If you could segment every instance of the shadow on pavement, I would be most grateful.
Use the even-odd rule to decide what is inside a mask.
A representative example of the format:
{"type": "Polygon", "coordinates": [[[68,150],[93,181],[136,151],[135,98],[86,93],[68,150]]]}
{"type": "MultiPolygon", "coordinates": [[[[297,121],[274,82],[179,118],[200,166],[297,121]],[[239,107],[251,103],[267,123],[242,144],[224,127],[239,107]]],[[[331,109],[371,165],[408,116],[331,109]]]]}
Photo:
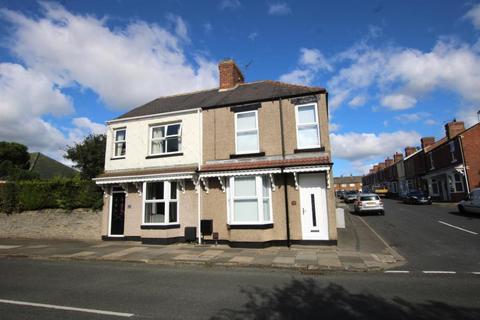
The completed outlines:
{"type": "Polygon", "coordinates": [[[432,301],[420,304],[412,303],[397,297],[389,300],[367,293],[351,293],[339,285],[331,284],[326,287],[320,287],[312,280],[292,280],[288,285],[270,290],[254,288],[242,291],[249,298],[242,309],[235,310],[231,309],[224,309],[217,315],[211,318],[216,320],[227,319],[331,319],[339,320],[348,319],[359,319],[420,320],[430,320],[445,319],[449,320],[468,319],[480,319],[480,309],[457,307],[444,303],[432,301]]]}
{"type": "Polygon", "coordinates": [[[450,211],[449,214],[463,217],[471,219],[480,219],[480,214],[470,213],[466,212],[462,213],[458,211],[450,211]]]}

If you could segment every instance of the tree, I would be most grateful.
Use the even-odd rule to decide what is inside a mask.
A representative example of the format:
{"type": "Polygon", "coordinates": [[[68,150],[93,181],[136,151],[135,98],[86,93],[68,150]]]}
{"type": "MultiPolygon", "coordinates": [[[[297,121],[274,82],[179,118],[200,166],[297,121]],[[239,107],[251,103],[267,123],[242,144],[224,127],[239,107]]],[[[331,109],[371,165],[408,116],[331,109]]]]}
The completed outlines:
{"type": "Polygon", "coordinates": [[[10,142],[0,141],[0,163],[5,162],[3,161],[8,161],[14,166],[21,169],[29,169],[29,164],[30,156],[28,152],[28,148],[24,145],[14,142],[10,142]]]}
{"type": "Polygon", "coordinates": [[[103,172],[105,161],[106,139],[106,135],[102,134],[89,134],[81,143],[77,143],[73,146],[67,146],[65,158],[70,160],[76,164],[73,166],[81,171],[81,177],[85,179],[91,179],[103,172]]]}
{"type": "Polygon", "coordinates": [[[10,180],[29,180],[33,179],[38,178],[38,174],[30,172],[29,167],[30,156],[28,150],[26,146],[18,143],[1,141],[0,144],[0,178],[10,180]]]}

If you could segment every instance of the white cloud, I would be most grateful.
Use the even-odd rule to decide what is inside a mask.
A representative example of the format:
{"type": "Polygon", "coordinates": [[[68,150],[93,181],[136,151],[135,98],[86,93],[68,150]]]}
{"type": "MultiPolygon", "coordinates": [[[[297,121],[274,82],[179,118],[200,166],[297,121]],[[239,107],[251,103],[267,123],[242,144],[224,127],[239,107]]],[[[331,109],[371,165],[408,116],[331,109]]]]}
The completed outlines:
{"type": "Polygon", "coordinates": [[[291,13],[292,12],[289,6],[284,2],[279,2],[275,3],[270,3],[268,6],[268,14],[271,15],[287,15],[291,13]]]}
{"type": "Polygon", "coordinates": [[[394,110],[400,110],[407,109],[412,107],[416,104],[417,100],[413,97],[407,95],[401,94],[391,94],[393,95],[388,95],[383,97],[381,100],[381,104],[384,106],[394,110]]]}
{"type": "Polygon", "coordinates": [[[91,132],[100,133],[105,132],[105,127],[84,117],[74,119],[71,127],[60,130],[49,122],[45,121],[42,117],[46,115],[57,117],[69,115],[74,111],[71,99],[60,91],[54,84],[42,74],[34,70],[26,68],[18,64],[6,63],[0,63],[0,115],[0,141],[13,141],[27,145],[30,151],[38,151],[48,155],[61,162],[68,163],[63,157],[64,149],[67,145],[81,140],[91,132]]]}
{"type": "Polygon", "coordinates": [[[297,68],[288,73],[284,74],[279,77],[280,81],[295,83],[300,84],[310,85],[316,76],[318,71],[332,71],[333,69],[332,65],[328,61],[321,52],[319,49],[300,48],[300,56],[298,60],[298,64],[297,68]]]}
{"type": "Polygon", "coordinates": [[[416,131],[399,131],[395,132],[374,134],[376,133],[360,133],[352,132],[341,134],[331,133],[330,135],[332,146],[332,151],[334,156],[343,159],[353,161],[362,161],[375,158],[376,157],[382,157],[393,154],[398,150],[402,150],[406,145],[417,145],[421,137],[416,131]]]}
{"type": "Polygon", "coordinates": [[[341,125],[337,123],[330,123],[329,126],[329,130],[330,132],[334,132],[338,131],[341,127],[341,125]]]}
{"type": "Polygon", "coordinates": [[[457,113],[457,119],[465,122],[465,127],[470,127],[478,123],[479,123],[479,117],[478,112],[480,112],[480,106],[462,106],[457,113]]]}
{"type": "Polygon", "coordinates": [[[359,96],[356,96],[352,99],[349,101],[348,105],[352,107],[358,107],[364,105],[366,102],[366,97],[362,95],[357,95],[359,96]]]}
{"type": "Polygon", "coordinates": [[[464,18],[470,20],[476,29],[480,29],[480,4],[478,4],[474,6],[464,15],[464,18]]]}
{"type": "Polygon", "coordinates": [[[49,154],[53,151],[65,146],[67,141],[63,133],[41,118],[44,115],[49,114],[55,116],[67,115],[73,112],[73,105],[70,98],[64,94],[57,88],[42,74],[17,64],[5,63],[0,63],[0,115],[0,140],[18,142],[26,145],[35,151],[40,151],[49,154]]]}
{"type": "Polygon", "coordinates": [[[96,134],[104,134],[106,130],[106,126],[103,124],[96,123],[85,117],[80,117],[72,119],[72,122],[75,126],[81,129],[86,129],[90,134],[90,132],[96,134]]]}
{"type": "Polygon", "coordinates": [[[438,122],[432,119],[427,119],[423,122],[427,125],[431,125],[429,126],[437,125],[438,123],[438,122]]]}
{"type": "Polygon", "coordinates": [[[76,15],[55,4],[42,2],[43,15],[38,18],[31,18],[19,13],[4,9],[0,11],[3,17],[15,28],[11,36],[13,52],[18,56],[31,68],[43,74],[61,88],[79,85],[84,88],[89,88],[98,94],[102,101],[114,109],[128,109],[160,96],[218,86],[217,64],[199,56],[194,56],[195,64],[189,63],[181,44],[189,37],[186,23],[179,17],[175,17],[173,33],[155,24],[138,21],[131,22],[124,28],[108,28],[105,19],[84,15],[76,15]]]}
{"type": "Polygon", "coordinates": [[[188,28],[186,22],[179,16],[172,14],[168,14],[167,17],[173,24],[175,33],[179,38],[186,41],[190,41],[188,34],[188,28]]]}
{"type": "Polygon", "coordinates": [[[401,114],[395,117],[396,120],[404,124],[410,123],[413,122],[417,122],[421,120],[423,120],[427,121],[427,119],[430,115],[429,113],[425,112],[420,112],[416,113],[409,113],[401,114]]]}
{"type": "Polygon", "coordinates": [[[219,6],[221,10],[228,9],[235,9],[240,7],[241,6],[241,2],[238,0],[222,0],[219,5],[219,6]]]}
{"type": "Polygon", "coordinates": [[[258,33],[257,32],[253,32],[248,35],[248,39],[253,41],[258,37],[258,33]]]}

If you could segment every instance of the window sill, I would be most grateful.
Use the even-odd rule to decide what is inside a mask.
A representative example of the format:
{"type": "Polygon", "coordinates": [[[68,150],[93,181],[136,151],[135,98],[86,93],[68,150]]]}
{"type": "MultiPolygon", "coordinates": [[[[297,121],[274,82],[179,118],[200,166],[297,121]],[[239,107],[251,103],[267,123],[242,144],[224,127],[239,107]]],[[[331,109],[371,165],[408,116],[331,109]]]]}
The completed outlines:
{"type": "Polygon", "coordinates": [[[255,153],[248,153],[236,154],[232,154],[230,155],[230,159],[242,158],[249,157],[261,157],[265,156],[265,152],[257,152],[255,153]]]}
{"type": "Polygon", "coordinates": [[[294,149],[294,153],[298,153],[313,152],[323,152],[325,151],[325,147],[316,147],[314,148],[308,148],[294,149]]]}
{"type": "Polygon", "coordinates": [[[266,224],[227,224],[227,228],[230,230],[231,229],[270,229],[274,227],[274,224],[272,223],[268,223],[266,224]]]}
{"type": "Polygon", "coordinates": [[[180,228],[180,224],[165,224],[161,225],[151,224],[143,224],[145,225],[141,225],[141,229],[144,230],[156,230],[173,229],[180,228]]]}
{"type": "Polygon", "coordinates": [[[147,159],[161,158],[165,157],[182,156],[183,154],[183,152],[176,152],[174,153],[169,153],[156,155],[152,155],[146,156],[146,160],[147,159]]]}
{"type": "Polygon", "coordinates": [[[111,160],[119,160],[127,158],[124,156],[120,157],[113,157],[109,159],[111,160]]]}

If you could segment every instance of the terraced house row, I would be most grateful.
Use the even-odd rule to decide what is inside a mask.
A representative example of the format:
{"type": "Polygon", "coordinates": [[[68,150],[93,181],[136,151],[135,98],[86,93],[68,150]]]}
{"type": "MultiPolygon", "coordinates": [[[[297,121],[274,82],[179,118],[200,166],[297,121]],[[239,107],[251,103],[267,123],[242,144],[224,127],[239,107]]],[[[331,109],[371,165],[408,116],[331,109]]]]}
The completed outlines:
{"type": "Polygon", "coordinates": [[[480,122],[466,129],[463,121],[454,121],[445,124],[445,136],[435,142],[435,137],[425,137],[421,139],[419,147],[405,147],[405,154],[397,153],[393,155],[393,159],[389,158],[370,169],[369,174],[365,175],[362,180],[364,188],[371,190],[379,186],[387,187],[391,196],[401,196],[413,190],[421,190],[429,193],[434,200],[456,202],[462,200],[472,189],[480,187],[480,122]]]}
{"type": "Polygon", "coordinates": [[[94,180],[105,192],[102,227],[103,239],[140,240],[145,243],[158,243],[165,244],[184,241],[215,242],[238,246],[288,245],[294,243],[336,243],[337,238],[328,121],[328,94],[324,88],[301,86],[273,81],[244,82],[244,77],[233,60],[226,60],[219,63],[219,88],[160,98],[132,110],[108,122],[105,171],[94,180]]]}

